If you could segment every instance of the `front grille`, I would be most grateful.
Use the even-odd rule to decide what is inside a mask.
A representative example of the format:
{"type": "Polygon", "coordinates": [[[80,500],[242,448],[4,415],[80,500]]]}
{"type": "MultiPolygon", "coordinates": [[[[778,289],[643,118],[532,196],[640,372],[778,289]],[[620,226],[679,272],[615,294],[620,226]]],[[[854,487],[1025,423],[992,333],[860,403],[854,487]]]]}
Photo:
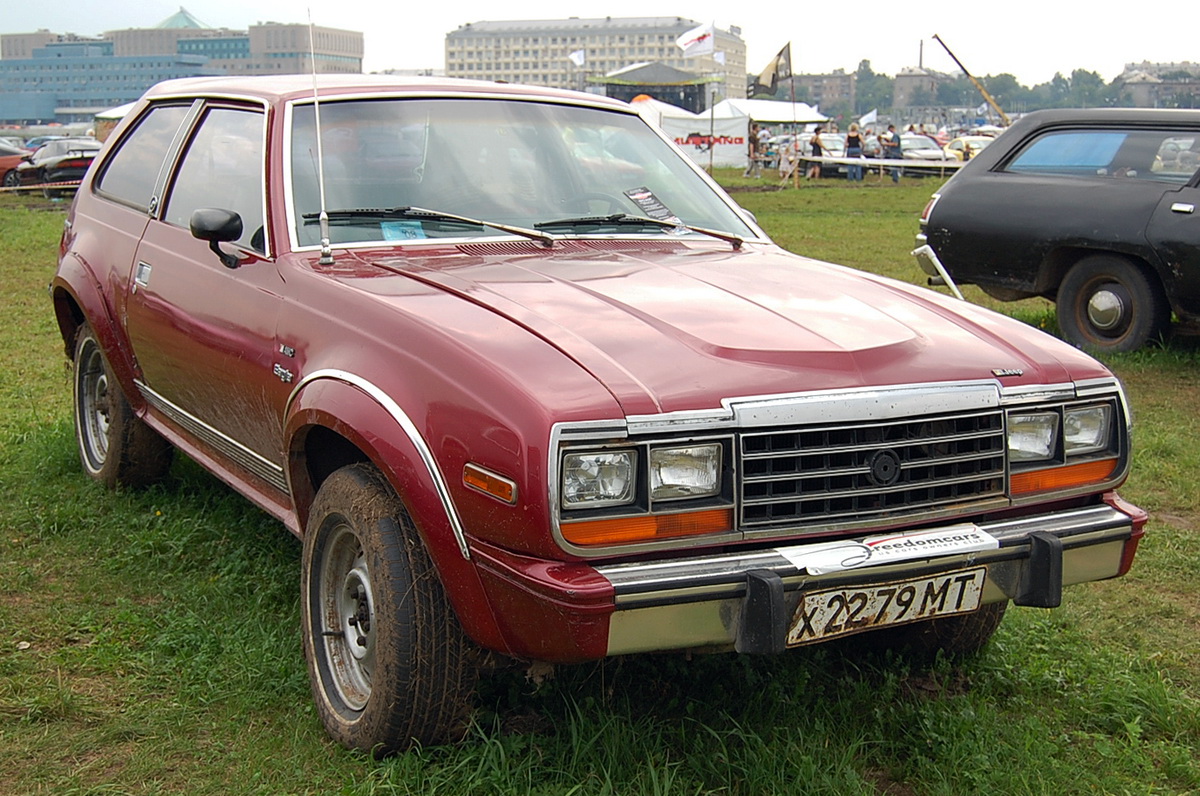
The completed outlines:
{"type": "Polygon", "coordinates": [[[746,531],[877,521],[956,506],[1005,494],[1005,433],[1002,413],[997,410],[876,422],[802,427],[741,434],[740,443],[741,528],[746,531]]]}

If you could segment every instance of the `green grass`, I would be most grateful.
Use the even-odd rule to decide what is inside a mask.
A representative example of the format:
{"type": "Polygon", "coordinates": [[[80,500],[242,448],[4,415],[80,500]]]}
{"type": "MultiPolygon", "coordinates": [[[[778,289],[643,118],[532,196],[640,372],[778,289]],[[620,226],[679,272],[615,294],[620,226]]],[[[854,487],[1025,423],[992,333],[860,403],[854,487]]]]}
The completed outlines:
{"type": "MultiPolygon", "coordinates": [[[[0,792],[60,794],[344,793],[349,794],[1118,794],[1200,794],[1200,538],[1197,534],[1200,379],[1196,349],[1188,340],[1109,360],[1130,391],[1137,423],[1135,469],[1122,494],[1155,513],[1134,570],[1124,579],[1071,588],[1061,610],[1012,609],[990,647],[970,661],[927,667],[848,643],[807,649],[775,658],[638,656],[557,670],[555,678],[536,687],[514,671],[483,682],[473,730],[459,747],[416,750],[379,763],[328,742],[312,709],[300,646],[297,598],[299,546],[281,527],[187,460],[176,461],[170,482],[143,492],[107,492],[84,478],[74,452],[64,357],[44,288],[52,275],[63,205],[4,197],[0,202],[0,273],[6,321],[0,328],[0,534],[0,792]]],[[[833,180],[782,192],[744,191],[735,195],[780,243],[797,251],[913,282],[924,279],[909,256],[918,214],[936,182],[906,179],[900,187],[869,181],[860,189],[833,180]]],[[[1042,300],[995,306],[974,292],[971,297],[1053,331],[1053,307],[1042,300]]],[[[722,174],[721,180],[758,187],[763,182],[722,174]]]]}

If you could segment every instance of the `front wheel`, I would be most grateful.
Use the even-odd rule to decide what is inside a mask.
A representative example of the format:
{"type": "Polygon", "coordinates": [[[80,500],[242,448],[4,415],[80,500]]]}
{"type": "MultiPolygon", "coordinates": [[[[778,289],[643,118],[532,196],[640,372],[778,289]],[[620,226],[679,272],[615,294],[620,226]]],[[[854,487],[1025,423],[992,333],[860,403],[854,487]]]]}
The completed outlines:
{"type": "Polygon", "coordinates": [[[319,714],[328,733],[343,745],[383,756],[417,743],[427,745],[457,741],[463,735],[476,676],[474,650],[461,629],[427,553],[400,499],[378,470],[364,463],[340,468],[321,485],[314,502],[304,538],[302,564],[303,637],[311,684],[319,714]]]}
{"type": "Polygon", "coordinates": [[[18,172],[14,169],[5,173],[3,181],[3,186],[6,188],[15,188],[20,186],[20,178],[18,172]]]}
{"type": "Polygon", "coordinates": [[[1081,260],[1071,267],[1059,287],[1056,302],[1056,310],[1059,326],[1065,338],[1077,346],[1095,351],[1120,352],[1135,350],[1166,333],[1170,318],[1170,308],[1161,286],[1156,279],[1123,257],[1112,255],[1092,255],[1081,260]]]}
{"type": "Polygon", "coordinates": [[[142,487],[161,480],[169,470],[173,456],[173,447],[134,414],[104,356],[94,332],[86,324],[77,332],[73,368],[73,400],[76,438],[82,464],[90,477],[108,486],[142,487]]]}

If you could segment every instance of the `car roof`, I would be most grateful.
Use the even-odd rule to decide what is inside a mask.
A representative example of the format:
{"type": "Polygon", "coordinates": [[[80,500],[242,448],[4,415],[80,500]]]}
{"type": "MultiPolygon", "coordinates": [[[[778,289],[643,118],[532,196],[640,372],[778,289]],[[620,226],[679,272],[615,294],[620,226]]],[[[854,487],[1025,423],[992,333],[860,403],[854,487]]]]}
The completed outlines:
{"type": "Polygon", "coordinates": [[[546,99],[600,105],[633,112],[627,104],[607,97],[579,92],[524,85],[446,78],[407,76],[351,74],[290,74],[286,75],[184,78],[164,81],[153,86],[144,94],[144,99],[201,96],[256,99],[271,103],[313,97],[314,85],[321,98],[365,94],[400,94],[436,96],[470,96],[474,95],[509,96],[530,99],[546,99]]]}

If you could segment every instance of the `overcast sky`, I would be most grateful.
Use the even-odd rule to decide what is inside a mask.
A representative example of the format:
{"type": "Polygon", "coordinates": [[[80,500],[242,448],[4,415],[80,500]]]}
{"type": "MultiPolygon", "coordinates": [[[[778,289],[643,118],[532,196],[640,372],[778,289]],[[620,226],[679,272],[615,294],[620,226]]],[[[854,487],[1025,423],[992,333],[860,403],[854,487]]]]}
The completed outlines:
{"type": "MultiPolygon", "coordinates": [[[[432,3],[365,0],[188,0],[185,8],[208,26],[244,29],[258,21],[305,23],[310,11],[315,24],[365,32],[365,72],[393,68],[444,68],[444,35],[469,22],[499,19],[556,19],[571,16],[682,16],[722,27],[739,26],[747,45],[748,71],[758,73],[789,39],[796,73],[818,73],[840,68],[853,72],[861,59],[870,59],[874,71],[894,75],[900,68],[919,64],[924,39],[924,66],[938,71],[955,72],[954,64],[931,36],[938,33],[975,76],[1008,72],[1029,87],[1078,67],[1097,72],[1108,82],[1130,62],[1200,61],[1200,49],[1193,26],[1158,7],[1139,16],[1119,6],[1022,0],[951,2],[928,0],[733,3],[705,0],[671,3],[618,0],[596,3],[531,0],[509,6],[477,0],[432,3]]],[[[55,0],[43,3],[6,0],[0,33],[31,32],[42,28],[91,36],[113,29],[152,27],[178,10],[178,3],[167,0],[124,0],[115,3],[92,0],[55,0]]],[[[1187,2],[1173,7],[1188,16],[1187,2]]]]}

